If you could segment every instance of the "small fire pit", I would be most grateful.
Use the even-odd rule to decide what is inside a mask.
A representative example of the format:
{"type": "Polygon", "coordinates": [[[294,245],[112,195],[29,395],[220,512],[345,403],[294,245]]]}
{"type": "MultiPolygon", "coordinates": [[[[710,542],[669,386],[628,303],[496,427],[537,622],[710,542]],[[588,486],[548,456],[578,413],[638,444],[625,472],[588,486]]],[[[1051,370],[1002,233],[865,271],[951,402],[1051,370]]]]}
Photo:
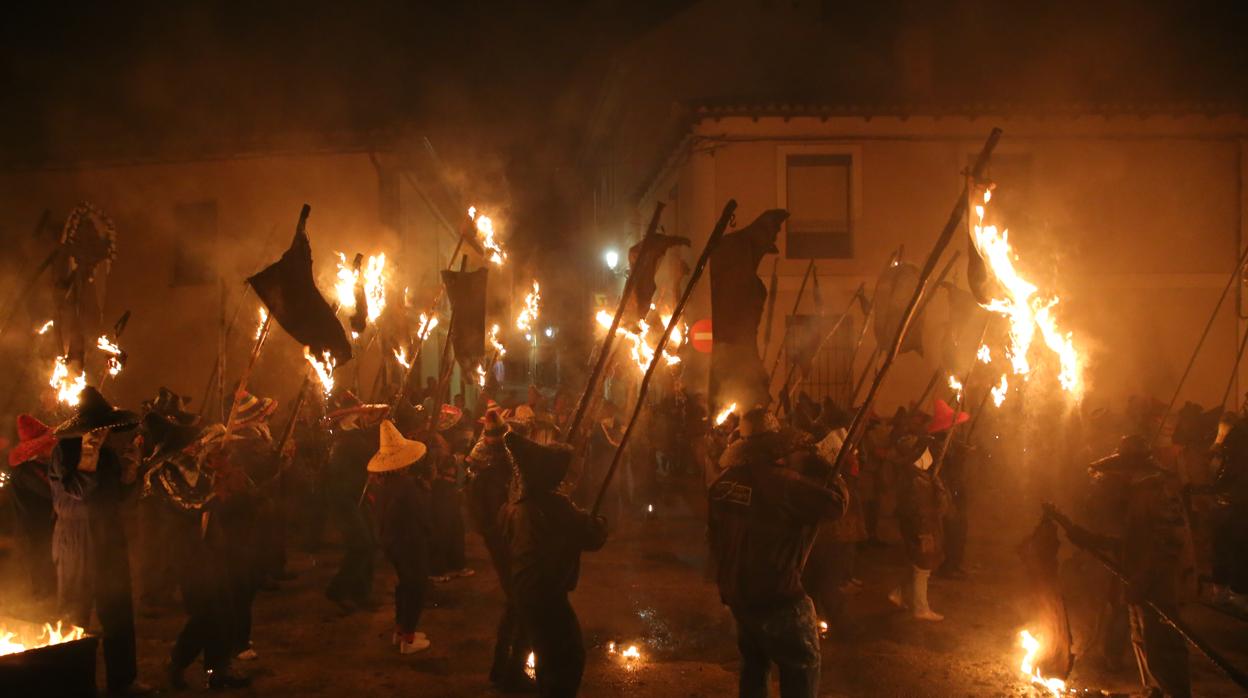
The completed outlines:
{"type": "Polygon", "coordinates": [[[98,638],[86,635],[83,629],[72,625],[65,629],[62,623],[40,625],[14,620],[0,619],[0,695],[41,695],[90,696],[95,694],[95,667],[98,638]]]}

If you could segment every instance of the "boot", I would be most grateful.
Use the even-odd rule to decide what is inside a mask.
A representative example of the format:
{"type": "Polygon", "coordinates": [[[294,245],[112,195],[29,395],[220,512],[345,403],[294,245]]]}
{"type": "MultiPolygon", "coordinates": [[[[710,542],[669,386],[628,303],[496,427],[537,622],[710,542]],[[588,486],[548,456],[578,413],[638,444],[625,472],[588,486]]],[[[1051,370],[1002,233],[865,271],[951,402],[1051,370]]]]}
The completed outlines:
{"type": "Polygon", "coordinates": [[[932,611],[928,603],[928,582],[932,572],[915,567],[913,577],[913,615],[915,619],[931,621],[942,621],[944,616],[932,611]]]}

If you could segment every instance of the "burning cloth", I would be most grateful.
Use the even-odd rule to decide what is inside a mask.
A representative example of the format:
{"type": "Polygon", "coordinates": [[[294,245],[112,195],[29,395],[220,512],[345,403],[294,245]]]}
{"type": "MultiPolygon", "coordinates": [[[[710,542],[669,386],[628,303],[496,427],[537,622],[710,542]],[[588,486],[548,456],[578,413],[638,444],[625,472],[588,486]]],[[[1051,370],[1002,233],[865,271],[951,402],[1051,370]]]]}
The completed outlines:
{"type": "Polygon", "coordinates": [[[713,335],[710,394],[712,404],[725,403],[730,400],[746,405],[765,404],[770,400],[766,373],[757,349],[757,335],[767,296],[766,286],[757,275],[757,267],[764,255],[778,252],[775,242],[781,226],[790,214],[782,209],[773,209],[764,212],[748,226],[723,237],[712,254],[710,263],[713,335]]]}
{"type": "Polygon", "coordinates": [[[471,272],[442,271],[442,275],[453,313],[450,331],[456,359],[467,371],[481,364],[485,356],[486,320],[486,295],[488,275],[488,267],[471,272]]]}
{"type": "Polygon", "coordinates": [[[314,356],[323,356],[327,350],[339,365],[352,357],[351,345],[335,312],[320,293],[313,278],[311,248],[306,233],[300,228],[296,233],[290,247],[280,259],[247,280],[274,318],[296,341],[307,346],[314,356]]]}
{"type": "Polygon", "coordinates": [[[1042,676],[1065,679],[1073,668],[1074,656],[1071,651],[1072,639],[1066,608],[1058,587],[1058,576],[1059,566],[1057,557],[1060,545],[1055,524],[1047,518],[1039,523],[1034,531],[1017,548],[1024,564],[1036,615],[1028,624],[1035,630],[1034,635],[1043,641],[1041,653],[1032,660],[1042,676]]]}

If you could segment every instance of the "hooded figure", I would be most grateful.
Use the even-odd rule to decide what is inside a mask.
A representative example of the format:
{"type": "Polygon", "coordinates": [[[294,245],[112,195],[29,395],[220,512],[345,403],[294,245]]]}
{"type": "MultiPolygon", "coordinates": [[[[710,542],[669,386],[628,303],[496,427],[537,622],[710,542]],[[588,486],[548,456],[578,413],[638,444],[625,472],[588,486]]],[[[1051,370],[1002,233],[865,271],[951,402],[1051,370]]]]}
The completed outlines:
{"type": "Polygon", "coordinates": [[[821,662],[815,606],[801,583],[801,575],[820,523],[844,515],[847,497],[843,484],[824,485],[830,466],[810,447],[788,448],[782,435],[769,430],[762,407],[747,412],[741,420],[742,446],[729,448],[720,459],[725,469],[709,488],[708,533],[721,599],[734,616],[742,662],[739,683],[741,696],[766,696],[771,663],[778,665],[781,696],[817,696],[821,662]]]}
{"type": "Polygon", "coordinates": [[[87,386],[81,394],[76,414],[53,431],[58,441],[52,453],[49,476],[57,518],[53,534],[53,557],[57,567],[58,599],[63,614],[76,625],[87,626],[94,606],[100,621],[108,690],[116,694],[136,691],[137,668],[128,544],[121,513],[122,503],[135,486],[140,455],[131,448],[124,458],[107,442],[110,432],[131,430],[140,422],[137,413],[113,408],[95,388],[87,386]]]}
{"type": "Polygon", "coordinates": [[[402,654],[411,654],[428,648],[431,644],[424,633],[417,631],[429,578],[429,551],[431,535],[429,481],[427,473],[417,472],[429,449],[421,442],[404,438],[392,422],[387,419],[381,423],[379,449],[366,465],[369,475],[368,494],[373,507],[382,548],[395,569],[398,579],[395,589],[395,624],[394,642],[402,654]]]}
{"type": "Polygon", "coordinates": [[[537,689],[541,696],[576,696],[584,670],[585,654],[579,623],[566,595],[576,587],[581,552],[599,550],[605,543],[607,535],[606,521],[579,508],[565,495],[555,491],[571,464],[572,450],[563,446],[543,446],[511,432],[503,439],[514,460],[521,484],[517,499],[508,506],[504,521],[504,535],[509,551],[510,591],[524,627],[531,635],[535,657],[537,689]]]}

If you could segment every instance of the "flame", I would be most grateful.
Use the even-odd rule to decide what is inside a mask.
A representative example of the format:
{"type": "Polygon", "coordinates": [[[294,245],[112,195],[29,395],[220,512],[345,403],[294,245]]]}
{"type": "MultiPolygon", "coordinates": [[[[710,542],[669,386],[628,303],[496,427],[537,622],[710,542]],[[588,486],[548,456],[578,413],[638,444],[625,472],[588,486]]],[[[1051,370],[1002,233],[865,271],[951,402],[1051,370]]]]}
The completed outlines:
{"type": "Polygon", "coordinates": [[[958,399],[961,400],[963,389],[963,384],[956,376],[950,375],[948,379],[948,385],[955,393],[958,399]]]}
{"type": "Polygon", "coordinates": [[[419,323],[417,331],[417,340],[423,343],[434,329],[439,325],[439,318],[435,315],[427,315],[422,312],[419,317],[419,323]]]}
{"type": "Polygon", "coordinates": [[[486,384],[486,379],[487,375],[485,369],[481,364],[476,367],[476,377],[477,383],[480,388],[484,388],[486,384]]]}
{"type": "Polygon", "coordinates": [[[1020,670],[1029,677],[1031,683],[1045,690],[1053,697],[1057,698],[1066,693],[1066,683],[1060,679],[1054,678],[1044,678],[1039,669],[1034,666],[1035,660],[1042,647],[1041,641],[1032,635],[1027,629],[1020,631],[1020,645],[1026,651],[1020,665],[1020,670]]]}
{"type": "Polygon", "coordinates": [[[993,298],[983,307],[1008,319],[1010,344],[1006,349],[1006,357],[1010,360],[1012,373],[1027,376],[1031,370],[1029,353],[1038,328],[1045,344],[1059,360],[1060,368],[1058,379],[1062,389],[1076,397],[1082,396],[1082,382],[1079,356],[1073,342],[1073,334],[1059,329],[1051,311],[1059,302],[1058,296],[1046,297],[1038,294],[1038,287],[1023,277],[1016,269],[1014,263],[1018,258],[1008,242],[1008,230],[998,231],[997,226],[984,225],[985,207],[991,199],[991,192],[985,190],[982,204],[974,206],[978,220],[973,227],[975,246],[1005,293],[1005,298],[993,298]]]}
{"type": "Polygon", "coordinates": [[[733,402],[723,409],[716,417],[714,422],[715,426],[721,426],[726,422],[729,416],[733,414],[737,410],[738,406],[736,402],[733,402]]]}
{"type": "Polygon", "coordinates": [[[385,289],[385,275],[386,257],[384,253],[370,255],[359,272],[348,262],[345,253],[335,252],[338,258],[334,289],[340,308],[347,311],[354,311],[356,307],[355,292],[356,285],[362,282],[366,305],[366,316],[369,323],[373,322],[380,316],[386,304],[385,289]]]}
{"type": "Polygon", "coordinates": [[[995,406],[1000,407],[1004,401],[1008,393],[1008,379],[1006,374],[1002,374],[998,385],[990,390],[992,397],[995,406]]]}
{"type": "Polygon", "coordinates": [[[469,207],[468,212],[469,218],[473,220],[478,240],[484,250],[489,261],[493,264],[501,266],[507,258],[507,254],[495,238],[492,219],[484,214],[478,215],[476,207],[469,207]]]}
{"type": "Polygon", "coordinates": [[[506,349],[499,339],[500,326],[497,324],[493,324],[490,329],[487,339],[490,345],[492,346],[496,353],[497,357],[502,357],[506,355],[506,349]]]}
{"type": "MultiPolygon", "coordinates": [[[[652,345],[648,338],[652,328],[646,320],[639,318],[636,332],[621,325],[616,331],[617,335],[629,341],[631,357],[640,370],[644,371],[653,360],[659,337],[655,337],[652,345]]],[[[682,360],[675,354],[684,338],[684,330],[679,325],[674,327],[667,346],[664,348],[663,357],[668,366],[678,364],[682,360]]],[[[606,310],[600,309],[595,316],[596,322],[605,329],[609,329],[614,317],[606,310]]],[[[663,325],[655,328],[660,334],[671,318],[670,314],[662,317],[663,325]]]]}
{"type": "Polygon", "coordinates": [[[991,349],[985,344],[980,346],[977,352],[977,358],[981,363],[988,364],[992,361],[991,349]]]}
{"type": "Polygon", "coordinates": [[[6,630],[0,627],[0,656],[18,653],[34,649],[80,640],[85,636],[86,631],[82,628],[71,624],[68,629],[63,630],[63,624],[58,620],[55,626],[49,623],[44,623],[41,633],[37,637],[27,640],[23,640],[16,631],[6,630]]]}
{"type": "Polygon", "coordinates": [[[334,379],[333,374],[336,363],[331,353],[327,350],[323,352],[321,360],[313,355],[309,347],[304,346],[304,357],[313,368],[322,386],[324,394],[328,396],[332,391],[334,387],[334,379]]]}
{"type": "Polygon", "coordinates": [[[57,391],[57,401],[68,406],[77,406],[80,396],[86,385],[85,373],[81,372],[75,377],[71,377],[66,356],[58,356],[55,361],[54,368],[49,383],[51,387],[57,391]]]}
{"type": "Polygon", "coordinates": [[[262,305],[260,306],[258,314],[259,318],[259,323],[256,329],[254,337],[258,342],[264,330],[265,325],[268,320],[269,314],[266,307],[262,305]]]}
{"type": "Polygon", "coordinates": [[[106,364],[109,376],[115,377],[121,372],[123,365],[121,358],[123,353],[119,346],[108,339],[106,335],[101,335],[97,340],[96,348],[109,355],[107,359],[106,364]]]}
{"type": "Polygon", "coordinates": [[[524,670],[526,675],[531,679],[535,679],[536,658],[534,652],[530,652],[527,657],[524,670]]]}
{"type": "Polygon", "coordinates": [[[54,320],[49,320],[45,323],[38,329],[36,330],[36,334],[41,336],[46,334],[54,325],[54,320]]]}
{"type": "Polygon", "coordinates": [[[400,347],[393,350],[393,353],[396,360],[404,369],[411,369],[411,363],[408,357],[406,347],[400,347]]]}
{"type": "Polygon", "coordinates": [[[526,295],[524,302],[524,306],[516,319],[516,327],[523,332],[529,332],[536,322],[540,314],[540,303],[541,299],[539,283],[535,279],[532,283],[532,291],[526,295]]]}

